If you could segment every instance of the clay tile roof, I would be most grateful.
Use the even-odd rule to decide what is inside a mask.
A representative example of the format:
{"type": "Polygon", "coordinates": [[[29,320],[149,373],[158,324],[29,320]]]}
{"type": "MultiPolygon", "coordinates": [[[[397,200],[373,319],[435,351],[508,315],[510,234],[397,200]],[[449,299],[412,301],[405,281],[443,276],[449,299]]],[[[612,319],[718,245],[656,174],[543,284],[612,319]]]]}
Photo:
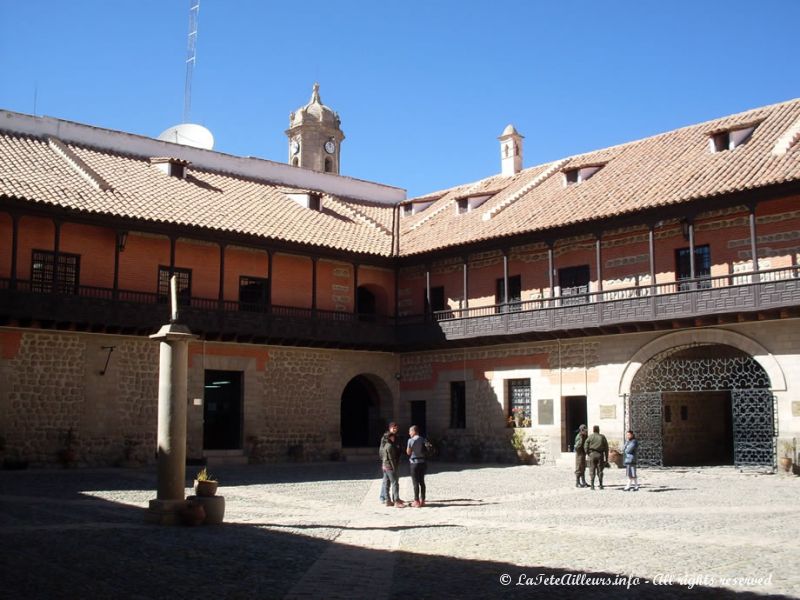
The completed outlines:
{"type": "MultiPolygon", "coordinates": [[[[424,211],[401,218],[399,252],[405,256],[516,234],[541,232],[552,228],[633,213],[656,207],[700,202],[705,198],[800,180],[800,98],[646,138],[528,168],[513,176],[498,175],[412,199],[406,203],[432,203],[424,211]],[[735,149],[714,153],[709,149],[709,136],[719,132],[755,125],[751,138],[735,149]],[[603,165],[589,180],[565,186],[563,171],[592,165],[603,165]],[[484,203],[466,214],[456,214],[455,205],[462,198],[489,196],[484,203]]],[[[312,191],[187,165],[184,178],[169,177],[151,165],[151,156],[136,156],[56,140],[0,131],[0,196],[91,213],[250,235],[260,238],[386,257],[393,255],[394,206],[324,194],[321,211],[303,208],[288,195],[312,191]]]]}
{"type": "Polygon", "coordinates": [[[495,177],[445,190],[427,199],[435,201],[426,210],[401,220],[400,253],[408,255],[526,232],[539,232],[552,228],[622,215],[656,207],[694,202],[710,197],[776,184],[800,180],[800,98],[680,129],[648,138],[563,159],[554,163],[532,167],[510,177],[495,177]],[[715,153],[709,150],[709,136],[719,132],[754,126],[755,130],[749,140],[734,149],[715,153]],[[476,210],[460,215],[452,208],[454,199],[465,196],[465,190],[473,196],[486,189],[493,197],[476,210]],[[562,172],[570,169],[603,165],[590,179],[566,187],[562,172]]]}
{"type": "Polygon", "coordinates": [[[352,252],[387,256],[391,254],[393,207],[331,196],[319,212],[299,206],[286,195],[291,189],[286,186],[187,167],[184,179],[171,177],[150,166],[159,158],[127,156],[119,153],[64,143],[74,160],[70,162],[49,146],[46,139],[0,133],[0,195],[81,211],[237,233],[352,252]],[[99,189],[75,164],[84,165],[98,181],[108,182],[108,189],[99,189]]]}

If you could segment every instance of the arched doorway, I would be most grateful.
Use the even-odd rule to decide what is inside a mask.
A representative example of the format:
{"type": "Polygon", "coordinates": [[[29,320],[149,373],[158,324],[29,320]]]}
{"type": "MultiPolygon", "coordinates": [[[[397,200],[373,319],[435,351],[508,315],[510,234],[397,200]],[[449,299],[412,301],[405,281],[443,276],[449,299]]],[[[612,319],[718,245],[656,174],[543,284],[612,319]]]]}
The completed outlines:
{"type": "Polygon", "coordinates": [[[382,395],[378,390],[383,387],[379,381],[375,382],[370,376],[360,375],[350,380],[342,392],[341,401],[341,418],[340,422],[342,447],[345,448],[378,446],[386,424],[381,414],[381,405],[382,395]]]}
{"type": "Polygon", "coordinates": [[[775,399],[770,390],[770,379],[763,367],[749,355],[738,349],[720,344],[690,344],[665,350],[644,363],[634,376],[626,403],[626,425],[635,431],[640,441],[640,463],[656,465],[694,465],[733,464],[737,466],[775,466],[775,399]]]}

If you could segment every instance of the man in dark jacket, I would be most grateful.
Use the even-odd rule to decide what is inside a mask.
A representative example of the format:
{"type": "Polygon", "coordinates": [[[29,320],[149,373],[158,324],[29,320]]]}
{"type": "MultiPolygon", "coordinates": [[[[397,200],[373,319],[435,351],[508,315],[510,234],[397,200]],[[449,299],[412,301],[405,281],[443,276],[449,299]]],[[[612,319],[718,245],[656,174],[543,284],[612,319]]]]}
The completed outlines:
{"type": "Polygon", "coordinates": [[[595,474],[597,473],[599,480],[599,488],[604,490],[603,481],[603,468],[608,459],[608,442],[604,435],[599,433],[599,426],[595,425],[593,428],[593,433],[589,435],[584,443],[585,452],[590,464],[591,489],[595,490],[595,474]]]}
{"type": "Polygon", "coordinates": [[[383,435],[380,443],[379,454],[381,461],[383,476],[381,491],[381,502],[388,506],[392,506],[401,507],[405,506],[399,496],[399,460],[402,449],[397,436],[398,427],[396,423],[390,423],[387,431],[383,435]]]}
{"type": "Polygon", "coordinates": [[[582,488],[588,487],[588,486],[585,480],[586,462],[586,454],[584,448],[584,444],[588,436],[587,426],[582,424],[579,429],[574,441],[575,463],[575,474],[576,478],[575,487],[582,488]]]}

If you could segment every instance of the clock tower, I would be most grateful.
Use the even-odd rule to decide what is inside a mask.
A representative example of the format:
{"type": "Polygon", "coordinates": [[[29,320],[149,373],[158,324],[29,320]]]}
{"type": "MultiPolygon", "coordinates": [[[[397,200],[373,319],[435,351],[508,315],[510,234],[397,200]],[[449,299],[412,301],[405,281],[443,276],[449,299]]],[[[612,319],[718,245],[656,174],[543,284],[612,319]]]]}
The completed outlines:
{"type": "Polygon", "coordinates": [[[315,82],[309,103],[290,114],[290,127],[286,130],[289,146],[289,164],[318,171],[340,174],[340,157],[341,143],[345,138],[340,126],[339,115],[320,101],[319,84],[315,82]]]}

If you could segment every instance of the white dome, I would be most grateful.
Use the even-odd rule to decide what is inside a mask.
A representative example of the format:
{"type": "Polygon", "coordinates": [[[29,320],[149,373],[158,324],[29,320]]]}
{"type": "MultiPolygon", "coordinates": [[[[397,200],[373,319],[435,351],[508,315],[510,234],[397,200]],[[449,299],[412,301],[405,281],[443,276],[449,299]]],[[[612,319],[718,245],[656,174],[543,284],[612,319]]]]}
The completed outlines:
{"type": "Polygon", "coordinates": [[[160,134],[157,139],[193,147],[210,150],[213,148],[214,138],[211,132],[206,128],[198,124],[184,123],[169,128],[160,134]]]}

